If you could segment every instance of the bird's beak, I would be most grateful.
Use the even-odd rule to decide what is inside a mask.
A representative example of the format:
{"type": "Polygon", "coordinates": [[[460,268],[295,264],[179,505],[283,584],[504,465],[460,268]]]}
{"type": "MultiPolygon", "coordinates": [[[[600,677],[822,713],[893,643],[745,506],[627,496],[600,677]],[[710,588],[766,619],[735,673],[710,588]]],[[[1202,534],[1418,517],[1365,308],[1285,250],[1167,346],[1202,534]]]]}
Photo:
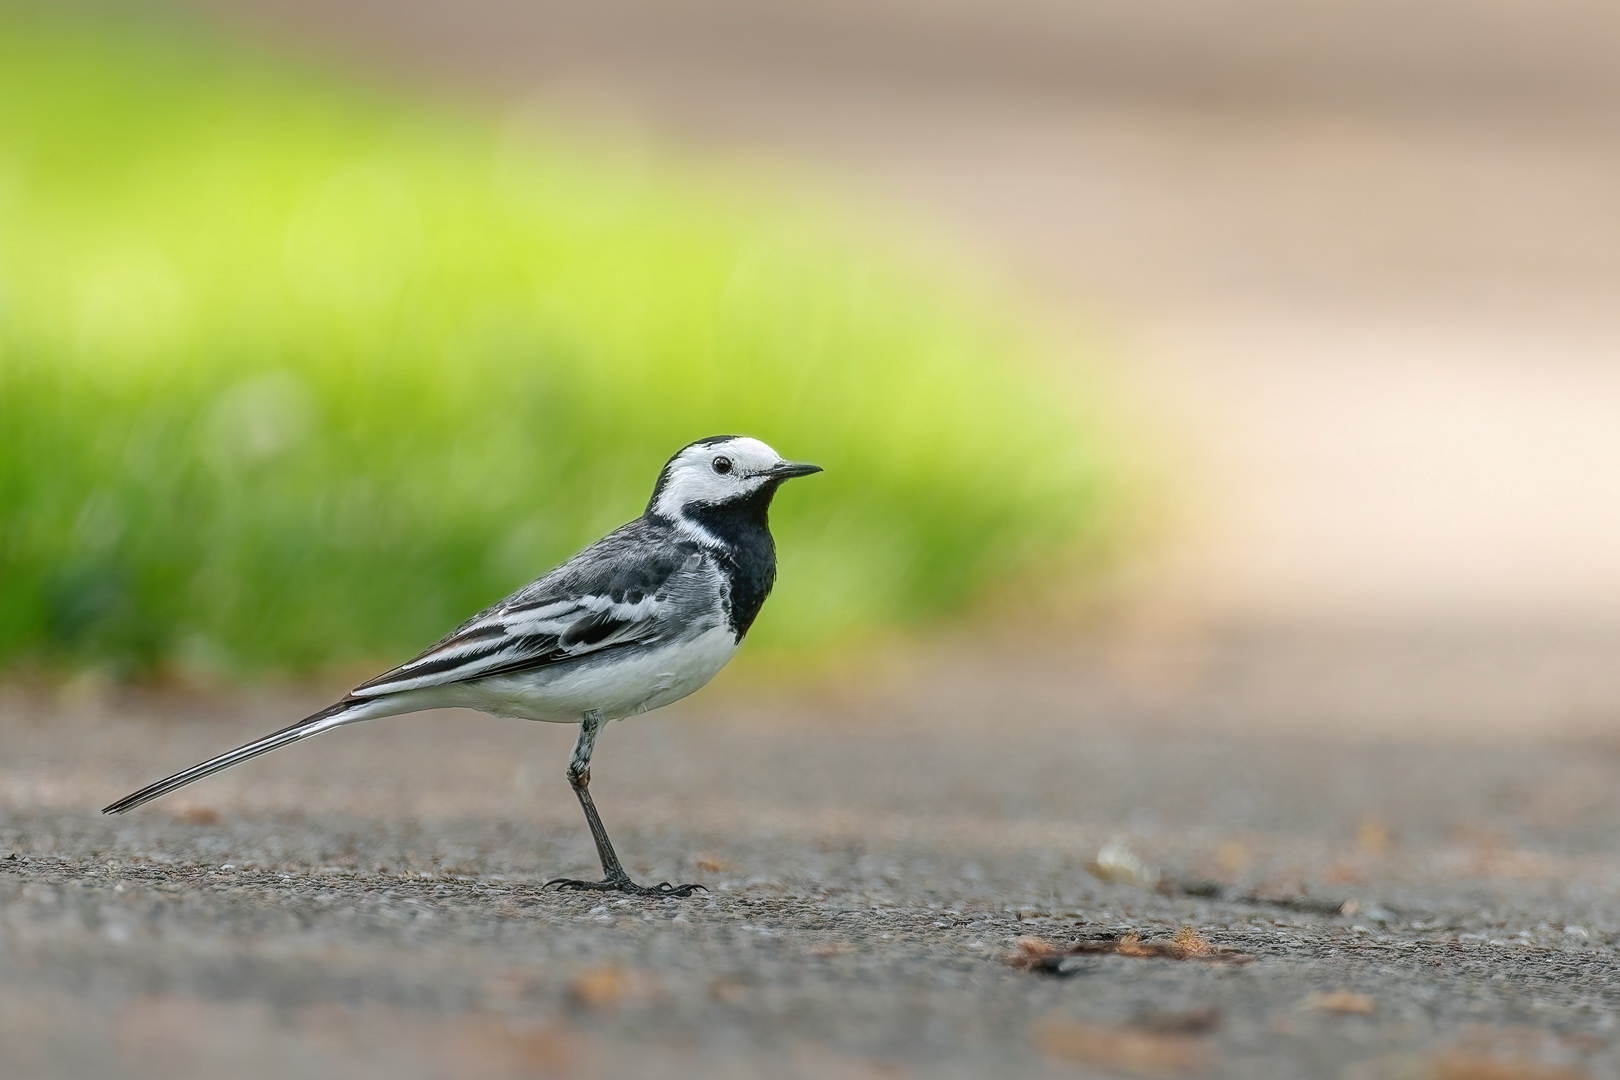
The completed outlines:
{"type": "Polygon", "coordinates": [[[781,462],[765,471],[765,475],[775,478],[783,479],[806,476],[823,471],[822,467],[807,463],[781,462]]]}

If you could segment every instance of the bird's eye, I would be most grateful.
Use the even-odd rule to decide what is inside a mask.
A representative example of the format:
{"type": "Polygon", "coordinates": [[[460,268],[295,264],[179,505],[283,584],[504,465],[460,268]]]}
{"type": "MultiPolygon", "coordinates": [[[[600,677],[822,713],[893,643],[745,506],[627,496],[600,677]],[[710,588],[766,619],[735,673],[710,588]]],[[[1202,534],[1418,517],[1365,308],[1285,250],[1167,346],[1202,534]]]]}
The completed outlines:
{"type": "Polygon", "coordinates": [[[725,456],[718,456],[713,459],[712,467],[715,472],[722,475],[730,473],[733,467],[731,459],[725,456]]]}

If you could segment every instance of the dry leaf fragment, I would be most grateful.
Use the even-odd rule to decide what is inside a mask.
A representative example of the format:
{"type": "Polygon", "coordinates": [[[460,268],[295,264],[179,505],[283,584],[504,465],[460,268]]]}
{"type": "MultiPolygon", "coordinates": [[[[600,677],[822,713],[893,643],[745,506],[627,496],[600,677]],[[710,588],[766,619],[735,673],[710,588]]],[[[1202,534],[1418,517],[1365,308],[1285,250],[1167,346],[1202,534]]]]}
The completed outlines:
{"type": "Polygon", "coordinates": [[[1305,1004],[1307,1008],[1342,1015],[1370,1015],[1377,1011],[1377,1000],[1370,995],[1346,990],[1315,992],[1307,997],[1305,1004]]]}
{"type": "Polygon", "coordinates": [[[1357,884],[1366,880],[1366,876],[1362,869],[1351,863],[1340,860],[1331,865],[1324,874],[1324,879],[1330,883],[1339,884],[1357,884]]]}
{"type": "Polygon", "coordinates": [[[1053,943],[1037,936],[1022,936],[1015,941],[1015,952],[1006,959],[1010,966],[1026,968],[1051,956],[1062,955],[1062,949],[1053,943]]]}
{"type": "Polygon", "coordinates": [[[1130,1026],[1139,1030],[1167,1034],[1191,1035],[1206,1034],[1213,1031],[1219,1026],[1220,1014],[1214,1007],[1202,1006],[1180,1011],[1153,1011],[1141,1014],[1130,1021],[1130,1026]]]}
{"type": "Polygon", "coordinates": [[[1044,1025],[1035,1032],[1035,1043],[1048,1055],[1145,1076],[1170,1076],[1192,1072],[1202,1068],[1208,1055],[1203,1040],[1191,1035],[1158,1033],[1125,1027],[1117,1028],[1085,1024],[1053,1022],[1044,1025]]]}
{"type": "Polygon", "coordinates": [[[175,819],[186,824],[205,826],[219,825],[222,819],[220,812],[211,807],[195,804],[184,804],[173,812],[175,819]]]}
{"type": "Polygon", "coordinates": [[[1172,941],[1144,941],[1138,933],[1130,932],[1116,939],[1099,939],[1076,942],[1067,946],[1058,946],[1043,939],[1031,937],[1019,938],[1015,952],[1006,958],[1008,964],[1021,970],[1061,975],[1073,974],[1062,965],[1065,958],[1088,955],[1116,955],[1137,958],[1156,958],[1176,960],[1193,960],[1241,965],[1252,961],[1254,956],[1235,950],[1214,946],[1189,926],[1183,928],[1172,941]]]}
{"type": "Polygon", "coordinates": [[[710,985],[710,995],[713,1000],[722,1004],[734,1006],[743,1006],[757,999],[759,989],[754,983],[737,979],[721,977],[710,985]]]}
{"type": "Polygon", "coordinates": [[[616,965],[607,965],[581,971],[572,978],[569,985],[569,999],[576,1006],[589,1009],[597,1009],[613,1007],[633,997],[644,997],[649,989],[646,977],[616,965]]]}
{"type": "Polygon", "coordinates": [[[712,854],[705,854],[697,857],[694,865],[700,872],[712,874],[724,874],[733,871],[733,864],[727,860],[712,854]]]}
{"type": "Polygon", "coordinates": [[[471,1017],[452,1022],[434,1041],[449,1075],[459,1077],[475,1076],[485,1080],[574,1074],[578,1063],[578,1047],[572,1038],[557,1029],[544,1026],[515,1026],[492,1018],[471,1017]]]}
{"type": "Polygon", "coordinates": [[[1217,849],[1216,858],[1217,864],[1227,877],[1234,877],[1246,869],[1254,859],[1245,844],[1237,842],[1226,842],[1217,849]]]}
{"type": "Polygon", "coordinates": [[[1133,957],[1150,957],[1156,955],[1155,947],[1144,943],[1139,933],[1133,931],[1125,934],[1115,942],[1113,951],[1119,955],[1133,957]]]}
{"type": "Polygon", "coordinates": [[[1378,856],[1387,854],[1392,844],[1393,834],[1387,822],[1375,815],[1368,815],[1361,820],[1357,830],[1357,847],[1364,854],[1378,856]]]}
{"type": "Polygon", "coordinates": [[[1589,1070],[1573,1065],[1554,1065],[1523,1058],[1501,1058],[1459,1053],[1439,1056],[1430,1060],[1426,1080],[1593,1080],[1589,1070]]]}

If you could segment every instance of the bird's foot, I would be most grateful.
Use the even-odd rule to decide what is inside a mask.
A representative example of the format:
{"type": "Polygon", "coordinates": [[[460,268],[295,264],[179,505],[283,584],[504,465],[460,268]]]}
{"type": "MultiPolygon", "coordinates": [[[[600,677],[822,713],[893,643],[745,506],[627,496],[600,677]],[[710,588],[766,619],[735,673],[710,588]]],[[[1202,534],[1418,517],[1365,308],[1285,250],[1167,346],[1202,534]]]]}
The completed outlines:
{"type": "Polygon", "coordinates": [[[677,886],[664,882],[651,886],[643,886],[635,883],[627,875],[598,881],[589,881],[574,879],[556,879],[546,882],[544,888],[555,888],[559,890],[580,891],[617,892],[638,896],[678,898],[690,897],[695,890],[709,891],[700,884],[688,884],[677,886]]]}

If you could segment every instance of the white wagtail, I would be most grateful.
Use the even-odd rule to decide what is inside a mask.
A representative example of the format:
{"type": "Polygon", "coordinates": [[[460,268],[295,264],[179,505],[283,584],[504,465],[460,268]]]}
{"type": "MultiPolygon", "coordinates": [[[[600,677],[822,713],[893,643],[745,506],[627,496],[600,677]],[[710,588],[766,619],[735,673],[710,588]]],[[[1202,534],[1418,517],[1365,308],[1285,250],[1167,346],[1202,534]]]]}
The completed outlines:
{"type": "Polygon", "coordinates": [[[566,772],[595,841],[605,877],[600,881],[560,879],[547,883],[557,887],[683,897],[700,886],[637,886],[622,868],[588,791],[592,753],[603,723],[671,704],[705,685],[732,658],[773,586],[776,571],[775,548],[768,526],[768,509],[781,482],[821,471],[818,466],[785,461],[767,445],[750,437],[716,436],[686,446],[665,464],[644,515],[609,534],[538,580],[466,622],[420,656],[350,691],[342,700],[290,726],[145,787],[106,807],[104,813],[123,813],[201,778],[285,745],[358,721],[447,707],[471,708],[504,717],[582,725],[566,772]]]}

